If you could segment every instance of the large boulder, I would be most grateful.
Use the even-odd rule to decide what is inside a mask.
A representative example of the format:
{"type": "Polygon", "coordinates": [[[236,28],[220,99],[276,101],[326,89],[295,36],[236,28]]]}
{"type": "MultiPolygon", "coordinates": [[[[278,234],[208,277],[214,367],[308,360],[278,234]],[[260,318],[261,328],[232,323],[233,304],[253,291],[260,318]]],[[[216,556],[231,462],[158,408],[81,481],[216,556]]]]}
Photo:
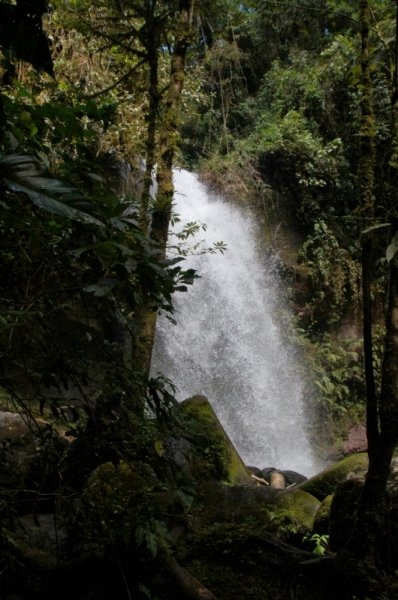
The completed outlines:
{"type": "Polygon", "coordinates": [[[193,422],[193,430],[177,440],[169,441],[176,463],[182,468],[190,471],[195,480],[199,482],[212,480],[221,481],[229,485],[243,484],[252,485],[251,474],[245,465],[222,426],[209,402],[206,397],[197,395],[180,403],[180,408],[184,414],[191,418],[193,422]]]}
{"type": "Polygon", "coordinates": [[[198,503],[199,509],[195,523],[199,528],[217,523],[234,521],[238,523],[249,521],[257,523],[259,530],[264,529],[283,539],[294,539],[300,542],[305,534],[310,533],[312,529],[314,517],[321,503],[313,496],[306,492],[293,488],[289,490],[278,490],[267,487],[229,486],[218,483],[209,483],[199,487],[198,492],[198,503]]]}
{"type": "Polygon", "coordinates": [[[368,456],[364,453],[360,453],[344,459],[332,465],[323,471],[297,486],[302,490],[307,492],[322,501],[329,495],[334,493],[335,487],[347,479],[351,479],[355,478],[364,479],[368,468],[368,456]]]}
{"type": "MultiPolygon", "coordinates": [[[[355,519],[358,504],[368,468],[368,461],[367,454],[361,453],[339,461],[298,487],[323,500],[314,518],[313,532],[322,535],[330,533],[329,545],[333,551],[337,551],[346,543],[355,519]]],[[[398,456],[394,456],[391,462],[390,475],[387,484],[387,490],[390,500],[390,511],[395,512],[398,505],[398,456]]],[[[396,517],[391,517],[394,523],[396,517]]]]}

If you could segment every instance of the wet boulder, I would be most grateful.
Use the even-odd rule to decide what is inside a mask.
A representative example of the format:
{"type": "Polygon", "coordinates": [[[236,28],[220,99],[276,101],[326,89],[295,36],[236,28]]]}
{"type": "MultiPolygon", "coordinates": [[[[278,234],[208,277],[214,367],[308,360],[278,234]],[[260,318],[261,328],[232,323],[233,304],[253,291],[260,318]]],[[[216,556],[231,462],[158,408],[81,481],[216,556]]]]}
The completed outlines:
{"type": "Polygon", "coordinates": [[[262,472],[259,468],[251,466],[246,466],[247,470],[253,475],[259,478],[263,478],[262,472]]]}
{"type": "Polygon", "coordinates": [[[307,481],[307,477],[297,472],[289,470],[283,470],[279,472],[284,476],[284,477],[286,481],[286,485],[289,486],[293,485],[297,485],[306,481],[307,481]]]}
{"type": "Polygon", "coordinates": [[[273,467],[268,467],[261,470],[262,477],[271,485],[272,475],[274,473],[278,473],[284,477],[285,483],[285,487],[301,484],[308,479],[303,475],[294,471],[288,470],[280,470],[273,467]]]}

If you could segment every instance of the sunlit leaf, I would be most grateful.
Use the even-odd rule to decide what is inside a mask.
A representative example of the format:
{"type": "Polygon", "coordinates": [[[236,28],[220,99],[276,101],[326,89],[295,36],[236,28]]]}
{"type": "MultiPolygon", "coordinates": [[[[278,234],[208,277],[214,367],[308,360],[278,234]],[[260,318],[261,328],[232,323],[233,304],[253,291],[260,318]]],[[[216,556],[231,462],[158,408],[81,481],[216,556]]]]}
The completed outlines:
{"type": "Polygon", "coordinates": [[[150,531],[146,531],[148,532],[145,535],[145,539],[148,550],[149,550],[153,557],[155,557],[157,553],[157,548],[158,548],[155,535],[150,531]]]}
{"type": "Polygon", "coordinates": [[[98,297],[102,297],[108,294],[119,282],[115,279],[102,279],[95,284],[88,286],[84,289],[85,292],[92,293],[98,297]]]}
{"type": "Polygon", "coordinates": [[[390,262],[394,256],[398,248],[398,231],[393,238],[386,251],[386,258],[388,262],[390,262]]]}
{"type": "Polygon", "coordinates": [[[156,440],[154,444],[155,450],[160,457],[164,454],[165,450],[165,449],[161,440],[156,440]]]}

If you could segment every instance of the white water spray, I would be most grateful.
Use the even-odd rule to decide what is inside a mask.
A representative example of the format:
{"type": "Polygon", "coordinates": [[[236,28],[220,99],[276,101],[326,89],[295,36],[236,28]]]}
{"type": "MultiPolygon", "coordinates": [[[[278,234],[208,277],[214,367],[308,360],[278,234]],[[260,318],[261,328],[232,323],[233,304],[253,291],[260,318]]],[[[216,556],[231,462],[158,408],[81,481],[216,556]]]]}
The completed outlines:
{"type": "Polygon", "coordinates": [[[186,293],[178,293],[174,295],[176,326],[164,317],[158,319],[152,363],[152,373],[161,372],[178,387],[177,399],[181,400],[196,394],[207,396],[225,429],[246,464],[262,468],[267,467],[296,470],[308,476],[317,471],[306,437],[303,398],[304,384],[294,357],[294,351],[283,343],[275,315],[276,283],[272,274],[272,265],[266,265],[256,243],[256,229],[251,216],[243,210],[212,195],[199,183],[196,176],[185,171],[178,171],[174,174],[176,210],[182,220],[177,229],[188,222],[199,221],[208,225],[206,233],[197,234],[194,242],[205,237],[206,248],[219,240],[227,244],[228,249],[225,254],[190,256],[183,267],[195,268],[201,277],[186,293]]]}

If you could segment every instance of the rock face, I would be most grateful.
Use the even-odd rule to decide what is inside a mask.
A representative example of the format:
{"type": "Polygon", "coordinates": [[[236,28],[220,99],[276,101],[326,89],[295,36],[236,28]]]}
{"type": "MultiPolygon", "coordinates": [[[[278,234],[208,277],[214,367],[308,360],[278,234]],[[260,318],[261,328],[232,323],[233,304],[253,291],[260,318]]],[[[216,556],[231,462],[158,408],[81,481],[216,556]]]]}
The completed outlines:
{"type": "Polygon", "coordinates": [[[343,445],[343,454],[347,456],[360,452],[365,452],[367,449],[367,444],[366,429],[365,425],[361,424],[356,425],[349,430],[348,435],[343,445]]]}

